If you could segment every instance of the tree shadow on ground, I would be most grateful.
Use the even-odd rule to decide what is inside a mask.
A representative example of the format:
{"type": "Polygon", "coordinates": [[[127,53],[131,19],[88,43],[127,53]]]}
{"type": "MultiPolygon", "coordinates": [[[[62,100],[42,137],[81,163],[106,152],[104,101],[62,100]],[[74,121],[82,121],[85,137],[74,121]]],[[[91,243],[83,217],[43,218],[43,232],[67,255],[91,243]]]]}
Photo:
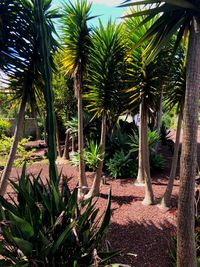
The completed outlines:
{"type": "Polygon", "coordinates": [[[151,221],[138,223],[134,221],[130,221],[125,225],[123,225],[112,222],[109,227],[109,230],[106,239],[112,250],[122,250],[120,256],[116,257],[112,260],[112,263],[116,263],[127,264],[133,267],[168,267],[172,266],[172,260],[170,257],[170,248],[171,240],[170,236],[174,233],[175,229],[174,225],[167,221],[161,224],[157,223],[155,224],[151,221]]]}
{"type": "MultiPolygon", "coordinates": [[[[112,195],[111,197],[111,201],[114,202],[115,202],[120,206],[130,204],[134,201],[142,201],[143,199],[143,197],[139,197],[131,195],[127,196],[122,196],[112,195]]],[[[104,199],[107,199],[108,197],[108,195],[106,194],[101,193],[100,197],[104,199]]]]}

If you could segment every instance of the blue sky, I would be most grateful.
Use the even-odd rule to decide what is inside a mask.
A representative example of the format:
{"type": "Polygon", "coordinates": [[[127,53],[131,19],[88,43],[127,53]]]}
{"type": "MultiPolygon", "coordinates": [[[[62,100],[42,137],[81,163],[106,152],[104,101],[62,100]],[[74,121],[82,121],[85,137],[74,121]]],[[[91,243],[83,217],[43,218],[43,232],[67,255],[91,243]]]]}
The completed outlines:
{"type": "MultiPolygon", "coordinates": [[[[119,17],[123,14],[123,9],[121,8],[117,8],[117,6],[124,1],[122,0],[92,0],[89,2],[93,2],[91,13],[91,15],[102,15],[99,17],[103,22],[105,25],[111,16],[112,18],[112,19],[117,21],[119,17]]],[[[61,4],[62,0],[53,0],[53,4],[59,7],[61,4]]],[[[94,25],[98,25],[98,18],[94,19],[90,22],[94,25]]],[[[72,3],[76,2],[74,1],[76,0],[71,0],[72,3]]],[[[64,0],[66,1],[68,0],[64,0]]]]}

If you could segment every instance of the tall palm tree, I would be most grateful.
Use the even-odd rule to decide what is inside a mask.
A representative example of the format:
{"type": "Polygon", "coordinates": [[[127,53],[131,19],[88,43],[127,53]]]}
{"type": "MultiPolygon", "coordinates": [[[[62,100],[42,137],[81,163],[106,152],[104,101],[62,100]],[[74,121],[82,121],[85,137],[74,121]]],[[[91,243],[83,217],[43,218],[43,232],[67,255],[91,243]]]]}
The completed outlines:
{"type": "Polygon", "coordinates": [[[189,32],[189,37],[187,58],[186,71],[186,88],[183,123],[184,121],[183,139],[181,159],[179,200],[178,205],[177,256],[177,267],[196,266],[196,254],[194,230],[194,193],[195,177],[196,173],[194,165],[196,163],[197,137],[198,122],[197,124],[198,112],[199,86],[200,82],[200,53],[199,49],[200,45],[200,4],[199,0],[182,0],[178,1],[164,0],[149,0],[135,1],[131,3],[127,0],[125,6],[142,6],[147,5],[147,9],[142,11],[133,13],[132,16],[145,16],[141,24],[143,25],[154,17],[160,14],[159,18],[155,22],[147,31],[141,39],[139,43],[142,43],[145,39],[150,39],[150,43],[146,50],[146,53],[148,62],[154,58],[159,52],[169,41],[174,34],[177,33],[177,40],[174,47],[176,48],[184,36],[189,32]]]}
{"type": "MultiPolygon", "coordinates": [[[[10,85],[15,91],[16,97],[20,98],[21,100],[17,122],[15,130],[13,143],[10,152],[8,160],[3,172],[1,179],[0,194],[4,195],[7,185],[17,148],[18,142],[20,138],[26,104],[30,95],[33,95],[34,87],[38,73],[34,68],[34,63],[33,59],[37,57],[32,41],[33,34],[32,30],[31,19],[32,16],[31,11],[23,1],[19,1],[3,1],[0,3],[1,19],[1,46],[0,50],[1,56],[1,68],[7,75],[11,81],[10,85]]],[[[38,81],[41,78],[37,78],[38,81]]]]}
{"type": "Polygon", "coordinates": [[[178,55],[177,53],[177,58],[175,58],[172,69],[171,70],[171,81],[170,81],[164,98],[166,102],[165,105],[166,110],[169,111],[175,106],[176,106],[176,112],[178,115],[175,145],[172,162],[169,179],[166,190],[161,200],[161,207],[165,208],[170,206],[172,190],[173,190],[173,185],[176,174],[178,159],[180,144],[180,138],[182,121],[183,117],[184,103],[185,98],[186,78],[186,66],[185,55],[183,51],[179,51],[178,55]]]}
{"type": "MultiPolygon", "coordinates": [[[[8,182],[18,143],[20,137],[26,104],[28,100],[32,101],[36,99],[36,94],[40,95],[37,88],[44,89],[44,94],[47,106],[47,118],[51,117],[49,115],[52,109],[49,94],[49,86],[51,78],[50,68],[46,73],[43,70],[43,66],[47,67],[46,61],[51,59],[49,54],[43,54],[51,51],[54,44],[51,34],[53,27],[51,20],[55,15],[54,11],[48,11],[51,1],[31,1],[17,0],[10,5],[5,5],[7,13],[2,14],[3,18],[8,12],[10,15],[10,7],[15,7],[13,14],[15,22],[10,27],[10,22],[5,19],[2,24],[5,29],[9,29],[7,37],[3,41],[3,48],[9,47],[8,51],[6,55],[8,59],[5,70],[8,75],[12,78],[12,87],[15,88],[16,95],[21,98],[21,101],[16,128],[15,127],[14,139],[6,166],[2,175],[1,180],[0,194],[3,195],[5,193],[8,182]],[[43,31],[41,34],[40,30],[45,26],[48,31],[48,37],[43,31]],[[43,44],[41,36],[45,36],[45,42],[49,42],[43,44]],[[41,18],[44,24],[40,25],[41,18]],[[10,57],[12,61],[8,61],[10,57]],[[39,17],[37,12],[40,12],[39,17]],[[19,64],[20,61],[21,67],[19,64]]],[[[48,152],[50,164],[50,179],[56,179],[56,173],[55,160],[52,137],[54,132],[53,127],[48,130],[49,136],[49,144],[48,152]]],[[[53,122],[50,126],[49,120],[48,122],[49,127],[53,125],[53,122]]]]}
{"type": "MultiPolygon", "coordinates": [[[[157,60],[156,60],[148,65],[145,65],[145,59],[143,55],[145,49],[148,44],[144,42],[141,46],[131,50],[130,55],[131,60],[130,63],[131,63],[130,67],[132,71],[132,78],[133,86],[126,91],[130,94],[130,105],[134,106],[140,104],[140,109],[139,140],[138,163],[138,170],[137,183],[140,185],[145,183],[145,197],[143,201],[143,204],[149,205],[154,203],[154,199],[151,181],[150,170],[149,156],[148,135],[148,121],[149,115],[154,113],[157,109],[158,105],[159,89],[162,86],[160,78],[160,67],[157,60]]],[[[128,35],[128,42],[130,47],[136,45],[137,43],[151,25],[152,23],[151,21],[141,27],[136,31],[132,31],[133,27],[137,27],[138,24],[142,21],[141,18],[128,18],[125,24],[125,28],[128,35]]],[[[131,12],[135,11],[132,8],[131,12]]]]}
{"type": "Polygon", "coordinates": [[[56,69],[53,74],[53,82],[52,82],[55,100],[54,103],[55,111],[62,119],[63,123],[66,123],[66,134],[64,150],[62,155],[63,159],[65,159],[69,160],[70,156],[69,155],[69,123],[70,117],[74,115],[76,111],[76,100],[74,96],[73,86],[73,82],[71,77],[69,76],[71,75],[66,76],[62,67],[63,51],[64,50],[59,49],[56,53],[54,57],[54,62],[56,69]]]}
{"type": "Polygon", "coordinates": [[[75,95],[78,101],[78,135],[79,169],[79,184],[80,188],[87,187],[87,182],[85,172],[85,167],[83,151],[84,146],[83,131],[83,116],[82,109],[83,111],[82,100],[82,94],[84,87],[84,77],[88,55],[88,51],[90,44],[90,30],[87,24],[91,17],[90,18],[91,3],[88,3],[87,0],[77,0],[75,4],[73,4],[70,2],[64,4],[64,15],[62,19],[63,23],[62,29],[63,33],[63,41],[65,48],[65,57],[63,60],[63,65],[66,71],[66,74],[70,73],[74,79],[74,89],[75,95]]]}
{"type": "Polygon", "coordinates": [[[99,194],[104,157],[105,152],[106,134],[107,122],[112,115],[118,113],[119,107],[119,100],[122,93],[122,89],[125,83],[123,80],[124,75],[126,71],[126,65],[127,54],[124,35],[122,29],[122,24],[117,26],[110,20],[105,28],[100,20],[100,27],[95,28],[92,37],[92,46],[90,50],[88,66],[88,91],[85,97],[89,102],[88,107],[90,111],[94,113],[93,118],[97,117],[101,118],[101,131],[100,146],[101,160],[98,165],[95,178],[91,189],[86,197],[99,194]]]}

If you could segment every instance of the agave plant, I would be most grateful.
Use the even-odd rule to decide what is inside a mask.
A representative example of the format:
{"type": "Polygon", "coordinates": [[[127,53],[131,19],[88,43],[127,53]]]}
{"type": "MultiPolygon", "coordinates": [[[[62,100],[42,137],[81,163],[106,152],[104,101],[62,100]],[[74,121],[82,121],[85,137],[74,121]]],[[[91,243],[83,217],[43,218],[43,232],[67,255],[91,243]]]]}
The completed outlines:
{"type": "Polygon", "coordinates": [[[117,253],[113,252],[103,252],[100,246],[103,237],[107,229],[111,214],[110,205],[110,193],[108,197],[107,207],[104,214],[99,217],[99,210],[96,206],[96,202],[91,199],[82,203],[80,208],[77,202],[77,191],[76,187],[71,193],[68,187],[66,180],[62,182],[61,192],[59,188],[60,177],[57,178],[55,183],[51,180],[44,183],[41,178],[39,173],[37,177],[26,175],[25,165],[24,165],[21,176],[18,183],[12,182],[14,188],[17,195],[17,202],[10,194],[10,200],[8,201],[4,198],[0,196],[0,221],[2,238],[0,242],[0,254],[5,258],[0,260],[1,266],[44,266],[48,267],[61,266],[67,266],[72,267],[77,266],[93,266],[98,263],[100,267],[111,257],[117,253]]]}

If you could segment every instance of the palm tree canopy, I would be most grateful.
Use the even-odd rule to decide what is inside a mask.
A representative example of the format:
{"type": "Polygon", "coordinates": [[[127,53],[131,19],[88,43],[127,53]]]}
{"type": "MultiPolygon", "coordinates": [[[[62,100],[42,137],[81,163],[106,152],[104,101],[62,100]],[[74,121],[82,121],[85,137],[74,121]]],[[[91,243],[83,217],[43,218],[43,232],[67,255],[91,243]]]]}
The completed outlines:
{"type": "MultiPolygon", "coordinates": [[[[155,111],[158,107],[160,90],[165,83],[169,69],[169,61],[171,53],[171,47],[169,46],[164,50],[162,52],[162,56],[156,58],[147,65],[146,63],[145,50],[148,44],[146,40],[138,46],[137,44],[145,34],[147,30],[151,27],[155,20],[149,20],[146,24],[141,25],[143,20],[143,17],[128,17],[125,21],[125,30],[127,34],[128,46],[132,48],[129,55],[130,57],[129,64],[130,62],[130,78],[132,82],[132,85],[127,91],[130,96],[130,106],[134,109],[143,98],[145,106],[151,111],[155,111]],[[137,32],[132,30],[137,27],[137,32]],[[138,29],[138,25],[140,25],[138,29]]],[[[136,9],[131,8],[130,11],[131,14],[137,11],[135,10],[136,9]]]]}
{"type": "Polygon", "coordinates": [[[88,51],[90,43],[90,29],[87,25],[88,20],[92,19],[94,17],[90,17],[90,12],[92,4],[87,2],[87,0],[77,0],[76,4],[72,4],[72,2],[66,3],[64,5],[64,10],[62,19],[63,27],[62,25],[63,38],[63,42],[65,46],[65,57],[63,60],[63,65],[67,73],[75,74],[78,65],[81,65],[83,71],[84,70],[87,60],[88,51]]]}
{"type": "Polygon", "coordinates": [[[159,14],[160,15],[146,32],[137,44],[138,46],[144,42],[144,40],[150,40],[149,44],[145,50],[145,54],[147,58],[147,64],[155,57],[167,43],[171,40],[172,36],[178,32],[176,41],[175,45],[175,49],[177,48],[184,35],[185,37],[190,29],[191,23],[194,16],[200,16],[200,5],[199,1],[195,0],[180,0],[176,1],[170,0],[144,0],[131,2],[131,0],[127,0],[121,6],[125,7],[138,6],[143,10],[133,12],[128,16],[132,17],[144,16],[141,22],[137,27],[138,28],[143,25],[147,23],[159,14]]]}
{"type": "Polygon", "coordinates": [[[174,61],[170,71],[170,76],[171,78],[168,85],[166,89],[167,89],[164,95],[165,104],[165,108],[170,111],[175,105],[176,107],[177,113],[182,112],[183,112],[185,96],[186,88],[186,55],[185,51],[181,48],[178,52],[174,59],[174,61]]]}
{"type": "Polygon", "coordinates": [[[84,96],[89,102],[88,109],[96,114],[93,116],[101,116],[103,112],[106,112],[107,114],[112,116],[113,112],[119,115],[118,112],[121,104],[119,104],[120,97],[122,94],[122,89],[124,85],[124,81],[123,77],[125,73],[126,69],[127,52],[125,39],[123,33],[122,29],[122,25],[116,25],[110,20],[105,28],[100,20],[100,26],[95,28],[92,37],[92,46],[90,50],[89,56],[88,67],[88,79],[87,83],[88,87],[88,93],[84,96]]]}

